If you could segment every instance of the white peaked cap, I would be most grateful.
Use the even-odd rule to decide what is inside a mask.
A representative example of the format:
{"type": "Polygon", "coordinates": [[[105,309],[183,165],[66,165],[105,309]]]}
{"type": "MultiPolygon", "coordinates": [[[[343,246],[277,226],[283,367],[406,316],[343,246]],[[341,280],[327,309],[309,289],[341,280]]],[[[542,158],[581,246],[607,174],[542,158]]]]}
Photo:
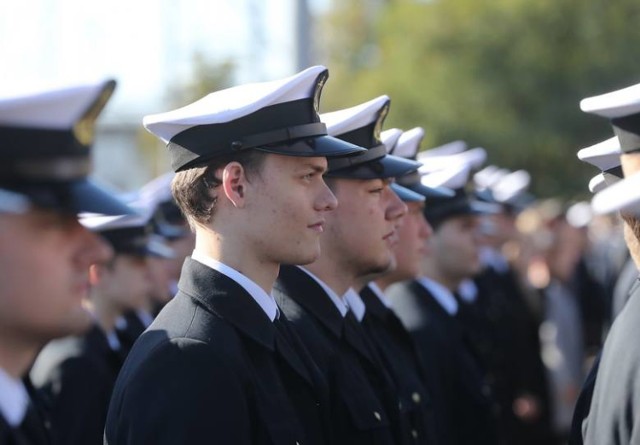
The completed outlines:
{"type": "Polygon", "coordinates": [[[584,201],[576,203],[569,207],[566,213],[566,217],[567,221],[570,225],[574,227],[581,228],[585,227],[589,225],[593,218],[593,211],[589,203],[584,201]]]}
{"type": "Polygon", "coordinates": [[[505,175],[490,187],[493,193],[493,197],[499,202],[508,202],[524,192],[526,192],[530,184],[531,178],[529,173],[524,170],[518,170],[505,175]]]}
{"type": "Polygon", "coordinates": [[[214,92],[195,102],[181,108],[164,113],[148,115],[143,118],[143,123],[146,129],[167,143],[177,134],[192,127],[200,125],[226,123],[248,115],[268,106],[310,97],[314,92],[316,85],[316,79],[327,69],[323,66],[313,66],[293,76],[273,81],[247,84],[237,86],[214,92]]]}
{"type": "Polygon", "coordinates": [[[611,138],[591,146],[582,149],[578,151],[577,155],[580,160],[596,167],[603,171],[620,166],[620,155],[623,153],[617,136],[611,138]]]}
{"type": "Polygon", "coordinates": [[[431,172],[447,168],[453,165],[465,164],[469,166],[471,170],[475,170],[481,167],[486,160],[487,154],[485,148],[477,147],[466,151],[451,155],[443,156],[436,156],[424,158],[419,160],[424,164],[420,169],[421,172],[431,172]]]}
{"type": "Polygon", "coordinates": [[[596,96],[589,97],[581,100],[580,105],[581,110],[585,112],[590,113],[609,118],[614,118],[631,115],[640,112],[640,83],[632,86],[611,92],[596,96]]]}
{"type": "Polygon", "coordinates": [[[403,133],[400,129],[396,128],[392,128],[382,132],[380,136],[382,141],[386,148],[388,154],[392,153],[397,156],[396,149],[397,151],[397,145],[403,133]]]}
{"type": "Polygon", "coordinates": [[[54,90],[37,90],[29,92],[25,92],[19,96],[10,96],[0,97],[0,125],[7,126],[52,129],[71,129],[87,112],[104,90],[106,85],[114,81],[108,80],[95,81],[97,82],[61,87],[54,90]]]}
{"type": "Polygon", "coordinates": [[[456,140],[437,147],[432,148],[418,153],[418,160],[421,161],[423,157],[439,156],[443,156],[456,154],[464,151],[468,149],[467,143],[461,140],[456,140]]]}
{"type": "Polygon", "coordinates": [[[451,189],[459,189],[465,187],[469,179],[471,168],[469,164],[459,164],[457,165],[453,165],[448,168],[426,174],[422,176],[421,181],[422,184],[428,187],[445,187],[451,189]]]}
{"type": "Polygon", "coordinates": [[[473,174],[474,183],[477,189],[481,190],[489,188],[493,185],[500,179],[510,172],[506,169],[502,169],[494,165],[490,165],[473,174]]]}
{"type": "Polygon", "coordinates": [[[137,192],[138,196],[136,202],[140,205],[154,209],[161,203],[173,200],[171,189],[171,182],[175,176],[174,172],[170,171],[155,178],[146,184],[137,192]]]}
{"type": "Polygon", "coordinates": [[[380,112],[390,100],[388,96],[384,95],[353,107],[332,112],[324,113],[320,115],[321,121],[326,124],[329,135],[334,136],[339,136],[349,132],[366,126],[378,120],[380,112]]]}
{"type": "Polygon", "coordinates": [[[421,127],[415,127],[402,133],[393,153],[394,155],[410,159],[416,159],[421,143],[425,135],[425,130],[421,127]]]}
{"type": "Polygon", "coordinates": [[[590,179],[588,187],[591,193],[597,193],[605,189],[608,185],[605,180],[604,176],[601,172],[590,179]]]}
{"type": "Polygon", "coordinates": [[[635,174],[627,177],[597,193],[592,199],[591,204],[593,209],[596,214],[606,214],[618,211],[636,216],[640,216],[640,173],[635,174]]]}

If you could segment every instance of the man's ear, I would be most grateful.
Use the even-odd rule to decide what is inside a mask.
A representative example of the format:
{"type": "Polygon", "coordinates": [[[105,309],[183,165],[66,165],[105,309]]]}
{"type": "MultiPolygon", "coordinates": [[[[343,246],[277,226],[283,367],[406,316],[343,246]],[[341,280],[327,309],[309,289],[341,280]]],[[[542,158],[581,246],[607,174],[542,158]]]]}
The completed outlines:
{"type": "Polygon", "coordinates": [[[240,208],[244,207],[247,189],[247,184],[245,170],[241,164],[237,162],[230,162],[222,169],[222,188],[226,197],[235,207],[240,208]]]}

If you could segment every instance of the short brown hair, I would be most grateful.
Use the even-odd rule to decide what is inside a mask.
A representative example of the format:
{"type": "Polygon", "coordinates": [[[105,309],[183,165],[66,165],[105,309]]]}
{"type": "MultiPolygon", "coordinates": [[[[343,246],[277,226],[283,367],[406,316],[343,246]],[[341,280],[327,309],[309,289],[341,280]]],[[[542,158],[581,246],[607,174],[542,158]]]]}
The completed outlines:
{"type": "Polygon", "coordinates": [[[209,223],[213,217],[217,201],[217,194],[214,190],[221,184],[221,179],[216,176],[217,171],[232,162],[238,162],[244,167],[248,180],[255,174],[259,174],[267,154],[256,150],[249,150],[239,153],[217,157],[204,166],[195,167],[176,173],[171,185],[173,197],[193,230],[196,223],[209,223]]]}

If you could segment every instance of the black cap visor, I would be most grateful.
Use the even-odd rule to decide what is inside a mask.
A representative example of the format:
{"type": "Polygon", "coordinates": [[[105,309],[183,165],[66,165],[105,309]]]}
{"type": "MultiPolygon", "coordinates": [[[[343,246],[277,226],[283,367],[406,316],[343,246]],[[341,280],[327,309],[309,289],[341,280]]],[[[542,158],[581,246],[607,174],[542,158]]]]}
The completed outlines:
{"type": "Polygon", "coordinates": [[[392,183],[391,188],[398,197],[404,202],[424,202],[425,198],[424,196],[415,192],[396,183],[392,183]]]}
{"type": "Polygon", "coordinates": [[[94,183],[87,179],[79,179],[74,181],[56,182],[18,183],[0,185],[0,187],[20,194],[28,199],[30,204],[42,208],[67,213],[77,214],[82,213],[92,213],[108,215],[120,215],[135,214],[134,210],[94,183]]]}
{"type": "MultiPolygon", "coordinates": [[[[326,176],[330,177],[352,179],[379,179],[400,177],[417,170],[422,164],[418,162],[391,155],[385,155],[369,161],[358,163],[358,155],[348,159],[348,161],[354,161],[351,165],[343,166],[340,159],[335,163],[329,162],[329,170],[326,176]]],[[[366,153],[360,156],[366,157],[366,153]]]]}

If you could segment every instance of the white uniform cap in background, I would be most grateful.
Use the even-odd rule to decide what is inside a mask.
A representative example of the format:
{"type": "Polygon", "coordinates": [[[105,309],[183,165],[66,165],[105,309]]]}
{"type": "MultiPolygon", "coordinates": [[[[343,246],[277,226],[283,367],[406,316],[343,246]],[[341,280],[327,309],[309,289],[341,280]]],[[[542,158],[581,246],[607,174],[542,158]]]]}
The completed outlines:
{"type": "Polygon", "coordinates": [[[478,170],[486,160],[487,154],[485,148],[477,147],[466,151],[451,155],[443,156],[434,156],[421,159],[424,165],[419,170],[426,173],[448,168],[453,165],[467,164],[471,170],[478,170]]]}
{"type": "Polygon", "coordinates": [[[382,143],[385,145],[387,153],[392,154],[399,156],[396,152],[398,143],[403,133],[403,131],[397,128],[394,128],[383,131],[380,136],[382,143]]]}
{"type": "Polygon", "coordinates": [[[394,150],[393,154],[408,159],[416,159],[422,141],[425,135],[425,130],[421,127],[416,127],[403,132],[394,150]]]}
{"type": "Polygon", "coordinates": [[[421,159],[425,157],[438,156],[443,156],[456,154],[467,150],[467,143],[461,140],[457,140],[423,151],[418,154],[418,161],[423,160],[421,159]]]}
{"type": "Polygon", "coordinates": [[[528,190],[531,180],[530,174],[524,170],[517,170],[503,176],[490,187],[493,193],[493,196],[495,200],[501,203],[507,203],[528,190]]]}
{"type": "Polygon", "coordinates": [[[617,136],[611,138],[591,146],[582,149],[578,151],[577,156],[581,161],[588,163],[598,168],[603,171],[608,170],[615,167],[620,166],[620,156],[622,152],[617,136]]]}
{"type": "MultiPolygon", "coordinates": [[[[339,136],[364,127],[379,120],[383,121],[388,111],[389,97],[384,94],[371,100],[353,107],[331,112],[320,114],[321,121],[326,124],[329,135],[334,136],[339,136]],[[380,113],[384,114],[380,120],[380,113]]],[[[378,138],[380,138],[381,128],[378,128],[378,138]]]]}
{"type": "Polygon", "coordinates": [[[586,98],[580,101],[580,107],[583,112],[590,113],[609,118],[615,118],[635,114],[640,112],[640,83],[632,86],[611,92],[586,98]]]}
{"type": "Polygon", "coordinates": [[[470,164],[460,164],[456,165],[453,165],[448,168],[426,174],[421,177],[421,183],[429,187],[445,187],[451,189],[459,189],[464,188],[468,181],[471,170],[470,164]]]}
{"type": "Polygon", "coordinates": [[[595,195],[591,202],[593,210],[596,214],[606,214],[614,212],[619,212],[632,215],[637,217],[640,216],[640,172],[623,179],[616,183],[609,186],[595,195]]]}

